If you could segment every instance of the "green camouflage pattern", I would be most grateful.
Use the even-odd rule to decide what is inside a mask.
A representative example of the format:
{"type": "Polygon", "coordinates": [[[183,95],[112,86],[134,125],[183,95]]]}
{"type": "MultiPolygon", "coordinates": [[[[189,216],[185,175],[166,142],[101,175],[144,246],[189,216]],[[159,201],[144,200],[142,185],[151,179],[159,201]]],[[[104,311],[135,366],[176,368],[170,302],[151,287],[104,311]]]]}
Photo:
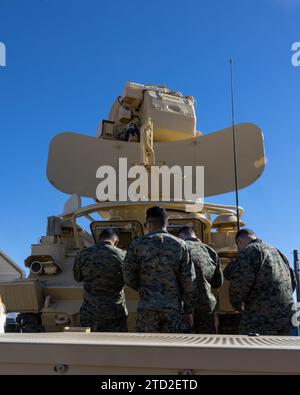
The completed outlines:
{"type": "Polygon", "coordinates": [[[82,326],[88,326],[92,328],[97,328],[98,331],[107,331],[108,327],[112,331],[119,331],[119,327],[124,328],[124,320],[126,321],[127,314],[124,291],[124,283],[122,271],[122,267],[125,256],[125,252],[108,242],[98,241],[94,246],[81,250],[76,257],[73,270],[75,280],[79,282],[83,282],[84,290],[84,300],[80,310],[80,320],[82,326]],[[111,320],[112,324],[108,324],[111,320]]]}
{"type": "Polygon", "coordinates": [[[184,332],[184,327],[182,314],[160,311],[141,311],[138,315],[136,327],[138,332],[147,333],[180,333],[184,332]]]}
{"type": "Polygon", "coordinates": [[[97,320],[95,320],[93,315],[93,311],[88,311],[90,309],[86,308],[82,310],[80,316],[80,323],[82,327],[86,327],[91,328],[91,332],[128,332],[127,317],[120,319],[108,319],[97,317],[97,320]]]}
{"type": "Polygon", "coordinates": [[[193,299],[194,313],[194,333],[216,333],[215,322],[213,313],[215,309],[217,302],[216,298],[212,291],[212,287],[215,289],[221,287],[223,280],[223,275],[220,266],[218,255],[213,249],[206,245],[196,238],[192,238],[185,241],[193,264],[196,276],[196,280],[194,283],[193,299]]]}
{"type": "Polygon", "coordinates": [[[149,311],[156,312],[167,312],[180,314],[183,312],[188,313],[192,313],[192,295],[193,291],[192,280],[192,267],[187,248],[183,241],[165,231],[159,231],[150,233],[132,242],[127,252],[123,267],[123,272],[125,283],[130,287],[139,292],[140,298],[137,309],[138,313],[149,311]]]}
{"type": "Polygon", "coordinates": [[[219,262],[218,256],[213,250],[198,239],[187,239],[186,243],[194,268],[196,276],[196,280],[194,284],[193,299],[193,303],[194,309],[207,313],[213,312],[216,306],[217,301],[212,291],[212,288],[220,288],[223,282],[223,277],[219,262]],[[213,255],[214,259],[211,259],[213,255]]]}
{"type": "Polygon", "coordinates": [[[235,262],[230,265],[224,272],[225,278],[230,281],[229,291],[229,295],[232,306],[237,310],[241,310],[241,306],[244,306],[239,329],[239,334],[257,333],[263,335],[289,335],[291,328],[291,321],[293,300],[292,295],[292,284],[290,270],[287,264],[281,257],[277,249],[269,245],[258,239],[255,239],[239,252],[235,262]]]}
{"type": "Polygon", "coordinates": [[[214,312],[209,313],[207,312],[203,312],[199,310],[194,310],[193,319],[193,332],[197,334],[216,334],[215,316],[214,312]]]}

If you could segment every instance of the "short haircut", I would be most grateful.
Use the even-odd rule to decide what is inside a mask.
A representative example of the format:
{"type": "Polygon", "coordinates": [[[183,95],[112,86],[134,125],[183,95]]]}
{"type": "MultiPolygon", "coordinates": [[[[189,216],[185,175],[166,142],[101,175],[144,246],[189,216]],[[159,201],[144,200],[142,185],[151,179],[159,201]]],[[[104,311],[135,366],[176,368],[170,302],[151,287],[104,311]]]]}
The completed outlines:
{"type": "Polygon", "coordinates": [[[160,227],[164,227],[167,225],[168,217],[167,211],[163,208],[157,207],[159,206],[155,206],[151,208],[149,208],[146,212],[146,219],[148,222],[160,227]]]}
{"type": "Polygon", "coordinates": [[[99,240],[110,240],[119,239],[119,238],[118,234],[116,230],[112,228],[109,228],[102,230],[99,236],[99,240]]]}
{"type": "Polygon", "coordinates": [[[236,238],[236,240],[240,238],[248,237],[252,237],[256,238],[256,237],[255,233],[250,229],[245,228],[241,229],[236,233],[235,240],[236,238]]]}
{"type": "Polygon", "coordinates": [[[178,232],[178,237],[181,234],[187,237],[192,237],[196,234],[195,233],[192,227],[185,225],[180,228],[178,232]]]}

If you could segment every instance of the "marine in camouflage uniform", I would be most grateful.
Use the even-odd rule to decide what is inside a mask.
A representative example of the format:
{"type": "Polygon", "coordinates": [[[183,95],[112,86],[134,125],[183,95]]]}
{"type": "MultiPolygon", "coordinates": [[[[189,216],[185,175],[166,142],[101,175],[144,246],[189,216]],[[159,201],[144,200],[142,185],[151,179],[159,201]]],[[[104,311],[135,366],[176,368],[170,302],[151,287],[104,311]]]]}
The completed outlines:
{"type": "Polygon", "coordinates": [[[292,295],[293,289],[292,272],[287,262],[277,249],[256,238],[255,234],[251,230],[243,229],[237,233],[237,243],[242,242],[242,237],[248,234],[248,238],[240,250],[235,262],[230,265],[224,272],[225,278],[230,281],[229,294],[232,306],[237,310],[242,312],[241,320],[239,330],[239,334],[257,333],[261,335],[289,335],[291,328],[291,321],[293,300],[292,295]]]}
{"type": "Polygon", "coordinates": [[[223,277],[217,253],[211,248],[200,241],[195,235],[194,230],[186,225],[179,230],[179,237],[185,240],[195,270],[196,278],[194,285],[193,299],[194,313],[194,322],[193,329],[194,333],[212,334],[216,333],[215,321],[214,316],[214,312],[217,302],[212,290],[221,287],[223,281],[223,277]]]}
{"type": "MultiPolygon", "coordinates": [[[[192,313],[192,268],[187,248],[184,242],[176,237],[171,235],[164,229],[151,231],[146,235],[132,242],[129,248],[124,262],[123,271],[125,283],[130,287],[139,292],[140,298],[137,309],[138,314],[137,325],[138,332],[161,333],[180,333],[184,331],[183,321],[183,314],[188,315],[192,313]]],[[[159,215],[165,211],[157,207],[147,210],[147,216],[148,224],[155,224],[155,215],[159,215]]]]}
{"type": "Polygon", "coordinates": [[[107,332],[127,332],[127,311],[125,302],[124,287],[124,283],[122,271],[122,267],[125,256],[125,252],[113,245],[112,240],[105,240],[105,238],[113,237],[114,231],[109,229],[103,231],[100,236],[102,240],[97,241],[95,245],[79,252],[75,260],[73,271],[75,280],[84,284],[84,300],[80,310],[80,322],[82,327],[90,327],[92,331],[107,332]]]}

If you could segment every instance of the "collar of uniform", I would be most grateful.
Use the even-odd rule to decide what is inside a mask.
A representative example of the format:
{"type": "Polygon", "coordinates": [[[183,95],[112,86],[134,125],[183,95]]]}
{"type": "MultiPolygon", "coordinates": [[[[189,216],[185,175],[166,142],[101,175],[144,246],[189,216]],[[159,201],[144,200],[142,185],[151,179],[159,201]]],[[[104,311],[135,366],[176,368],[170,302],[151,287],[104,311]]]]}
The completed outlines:
{"type": "Polygon", "coordinates": [[[110,245],[111,245],[113,244],[109,241],[98,240],[96,243],[97,246],[110,245]]]}
{"type": "Polygon", "coordinates": [[[186,239],[186,241],[200,242],[201,241],[197,238],[191,238],[193,237],[186,239]]]}
{"type": "Polygon", "coordinates": [[[158,231],[153,231],[148,233],[148,235],[151,235],[161,233],[167,234],[169,233],[165,230],[156,230],[158,231]]]}
{"type": "Polygon", "coordinates": [[[249,245],[256,242],[261,243],[262,243],[262,240],[257,238],[252,240],[247,244],[249,245]]]}

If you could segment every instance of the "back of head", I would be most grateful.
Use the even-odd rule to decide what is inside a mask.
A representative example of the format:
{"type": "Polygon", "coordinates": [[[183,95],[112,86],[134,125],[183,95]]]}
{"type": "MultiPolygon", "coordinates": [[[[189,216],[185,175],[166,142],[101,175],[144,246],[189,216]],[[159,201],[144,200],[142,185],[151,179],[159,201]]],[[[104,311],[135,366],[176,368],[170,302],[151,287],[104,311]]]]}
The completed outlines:
{"type": "Polygon", "coordinates": [[[247,228],[242,228],[244,229],[241,229],[237,232],[235,238],[237,239],[235,240],[242,238],[249,238],[256,239],[256,235],[255,234],[252,230],[247,228]]]}
{"type": "Polygon", "coordinates": [[[239,250],[243,249],[246,245],[248,245],[250,241],[254,240],[257,238],[255,234],[252,230],[246,228],[242,228],[244,229],[241,229],[237,232],[235,237],[237,245],[239,250]]]}
{"type": "Polygon", "coordinates": [[[160,229],[166,228],[168,219],[168,215],[166,210],[157,206],[156,206],[149,208],[146,213],[146,220],[153,228],[160,229]]]}
{"type": "Polygon", "coordinates": [[[192,228],[188,226],[184,226],[180,228],[178,233],[178,237],[184,240],[190,239],[192,238],[196,238],[195,232],[194,232],[193,228],[192,228]]]}
{"type": "Polygon", "coordinates": [[[99,240],[102,241],[109,241],[113,243],[117,242],[119,239],[117,232],[117,231],[111,228],[103,229],[99,236],[99,240]]]}

